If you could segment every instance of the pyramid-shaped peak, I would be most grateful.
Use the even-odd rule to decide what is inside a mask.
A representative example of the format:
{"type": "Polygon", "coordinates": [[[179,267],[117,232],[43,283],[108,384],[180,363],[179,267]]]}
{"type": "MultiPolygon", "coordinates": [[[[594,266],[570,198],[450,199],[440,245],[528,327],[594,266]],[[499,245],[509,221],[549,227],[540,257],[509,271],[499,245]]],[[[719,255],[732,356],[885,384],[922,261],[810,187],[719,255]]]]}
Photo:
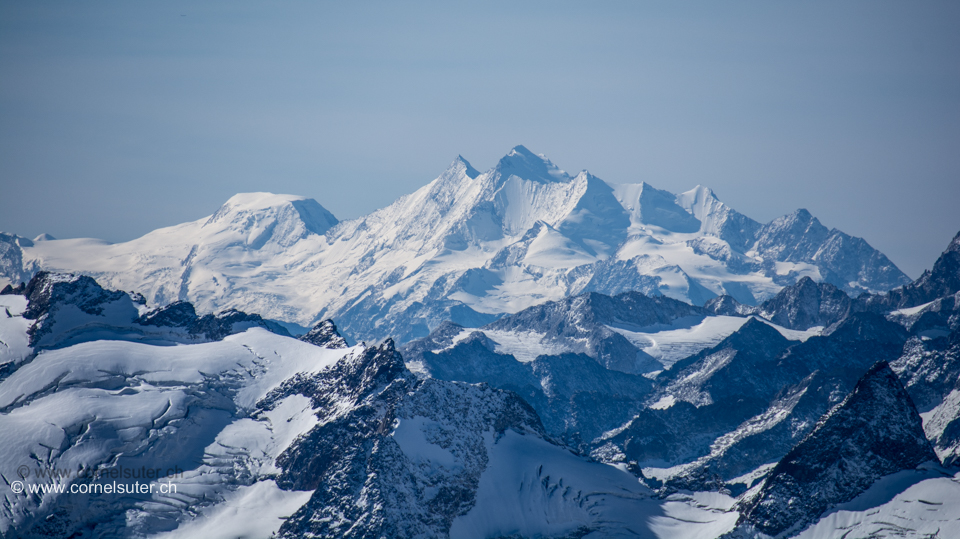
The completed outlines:
{"type": "Polygon", "coordinates": [[[543,182],[570,181],[570,177],[566,172],[560,169],[544,156],[535,154],[522,145],[517,145],[500,160],[495,168],[503,179],[515,176],[525,179],[543,182]]]}
{"type": "Polygon", "coordinates": [[[697,200],[710,199],[719,200],[714,191],[708,187],[699,184],[692,189],[681,194],[680,196],[688,196],[697,200]]]}
{"type": "Polygon", "coordinates": [[[479,176],[480,172],[475,169],[462,155],[458,155],[447,168],[443,175],[445,177],[458,176],[462,174],[471,179],[475,179],[479,176]]]}
{"type": "Polygon", "coordinates": [[[326,319],[315,325],[307,334],[300,337],[299,340],[313,344],[320,347],[332,349],[339,349],[348,347],[346,340],[341,336],[333,320],[326,319]]]}
{"type": "Polygon", "coordinates": [[[745,504],[738,524],[751,526],[768,535],[783,536],[794,534],[816,520],[830,507],[853,499],[882,476],[913,468],[927,461],[937,461],[937,457],[923,431],[922,422],[912,401],[895,374],[886,362],[881,361],[874,365],[860,380],[844,401],[821,418],[814,430],[785,456],[773,469],[755,498],[745,504]]]}

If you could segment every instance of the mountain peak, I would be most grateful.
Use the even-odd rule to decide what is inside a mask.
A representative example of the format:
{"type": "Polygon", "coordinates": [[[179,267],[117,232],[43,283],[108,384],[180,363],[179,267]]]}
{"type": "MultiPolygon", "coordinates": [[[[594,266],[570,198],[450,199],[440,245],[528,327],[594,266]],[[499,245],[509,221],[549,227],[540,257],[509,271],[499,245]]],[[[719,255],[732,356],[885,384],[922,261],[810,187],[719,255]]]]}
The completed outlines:
{"type": "Polygon", "coordinates": [[[544,156],[535,154],[522,145],[517,145],[500,160],[495,168],[500,174],[501,178],[505,179],[515,175],[524,179],[542,182],[569,181],[570,177],[566,172],[560,169],[544,156]]]}
{"type": "Polygon", "coordinates": [[[339,222],[335,216],[313,199],[301,196],[263,192],[254,192],[250,193],[239,193],[228,199],[208,221],[204,226],[222,221],[231,223],[240,229],[265,227],[273,231],[272,227],[259,222],[266,218],[272,222],[286,220],[301,221],[306,231],[321,235],[339,222]]]}
{"type": "Polygon", "coordinates": [[[790,215],[795,220],[805,222],[817,219],[805,208],[799,208],[790,215]]]}
{"type": "Polygon", "coordinates": [[[746,503],[738,524],[750,524],[763,533],[780,536],[794,534],[813,522],[831,506],[853,499],[881,477],[901,470],[912,469],[925,461],[936,461],[937,457],[924,434],[921,420],[911,399],[895,374],[886,362],[882,361],[871,367],[844,401],[822,417],[813,431],[797,445],[775,466],[754,499],[746,503]]]}
{"type": "Polygon", "coordinates": [[[285,205],[297,201],[312,200],[303,196],[284,194],[276,194],[268,192],[248,192],[246,193],[238,193],[229,198],[223,205],[224,207],[228,206],[237,210],[258,210],[285,205]]]}
{"type": "Polygon", "coordinates": [[[948,246],[945,252],[960,252],[960,233],[959,231],[948,246]]]}
{"type": "Polygon", "coordinates": [[[719,199],[711,188],[698,184],[692,189],[678,195],[678,199],[684,198],[693,201],[703,201],[713,199],[711,200],[719,201],[719,199]]]}
{"type": "Polygon", "coordinates": [[[471,179],[475,179],[479,176],[480,172],[475,169],[462,155],[458,155],[453,161],[447,169],[447,173],[462,173],[471,179]]]}

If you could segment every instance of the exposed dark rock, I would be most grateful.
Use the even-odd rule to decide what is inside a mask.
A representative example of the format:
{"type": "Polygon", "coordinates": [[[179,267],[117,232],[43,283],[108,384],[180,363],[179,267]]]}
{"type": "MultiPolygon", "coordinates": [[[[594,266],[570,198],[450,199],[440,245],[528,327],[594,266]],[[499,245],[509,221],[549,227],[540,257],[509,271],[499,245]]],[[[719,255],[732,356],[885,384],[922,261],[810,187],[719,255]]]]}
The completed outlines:
{"type": "Polygon", "coordinates": [[[192,303],[185,301],[177,301],[175,302],[147,313],[138,318],[135,323],[146,326],[171,327],[181,327],[185,328],[195,323],[198,317],[192,303]]]}
{"type": "MultiPolygon", "coordinates": [[[[91,277],[81,275],[53,273],[42,271],[35,274],[26,286],[24,293],[28,300],[28,305],[23,314],[24,318],[37,321],[28,329],[31,347],[41,345],[45,336],[53,331],[58,311],[67,307],[75,307],[88,316],[101,316],[108,305],[129,298],[124,292],[105,290],[91,277]]],[[[134,317],[136,312],[131,306],[130,311],[134,317]]]]}
{"type": "Polygon", "coordinates": [[[896,288],[885,294],[867,295],[857,298],[854,310],[868,310],[874,312],[884,312],[917,306],[960,292],[960,233],[958,233],[934,264],[932,269],[925,271],[916,281],[896,288]]]}
{"type": "Polygon", "coordinates": [[[345,358],[332,367],[313,376],[298,376],[281,385],[257,405],[266,411],[287,396],[298,394],[311,398],[321,420],[319,425],[299,439],[276,460],[282,471],[276,482],[284,489],[315,490],[310,500],[283,524],[278,537],[334,537],[357,538],[403,537],[447,537],[453,520],[473,507],[480,476],[487,464],[486,432],[499,439],[508,428],[527,435],[544,436],[543,428],[532,408],[514,394],[485,387],[416,377],[404,368],[403,359],[389,340],[382,345],[345,358]],[[449,453],[455,465],[447,467],[424,467],[406,454],[391,433],[408,422],[414,425],[427,420],[432,426],[427,440],[449,453]]]}
{"type": "Polygon", "coordinates": [[[35,321],[28,331],[31,346],[38,348],[57,347],[93,339],[114,338],[118,335],[135,338],[131,333],[143,333],[143,327],[169,328],[182,330],[180,338],[173,333],[163,336],[174,341],[220,340],[229,335],[257,326],[281,335],[290,336],[284,328],[255,314],[248,314],[234,310],[198,317],[191,303],[177,302],[139,316],[138,306],[143,296],[132,296],[126,292],[103,289],[92,277],[81,275],[38,272],[26,286],[24,293],[29,301],[23,317],[35,321]]]}
{"type": "Polygon", "coordinates": [[[905,344],[902,356],[890,364],[891,368],[897,373],[920,412],[930,414],[924,425],[924,430],[944,464],[955,466],[960,463],[960,420],[955,411],[960,401],[960,329],[955,329],[946,336],[934,339],[912,338],[905,344]]]}
{"type": "Polygon", "coordinates": [[[188,334],[196,336],[204,336],[207,340],[216,341],[221,340],[228,335],[242,331],[251,327],[261,327],[280,335],[291,336],[281,325],[263,319],[259,314],[249,314],[233,309],[213,314],[209,314],[198,317],[191,302],[179,301],[151,311],[141,316],[134,321],[137,325],[177,328],[185,329],[188,334]]]}
{"type": "Polygon", "coordinates": [[[667,325],[681,318],[703,316],[703,309],[663,296],[650,297],[636,292],[623,293],[612,297],[592,292],[558,301],[553,301],[531,307],[487,325],[482,329],[513,331],[533,331],[544,335],[548,341],[568,342],[575,340],[585,343],[583,351],[607,368],[629,373],[639,373],[659,369],[658,363],[608,326],[636,329],[659,325],[667,325]]]}
{"type": "Polygon", "coordinates": [[[709,300],[704,304],[703,309],[708,312],[715,315],[732,316],[746,316],[758,313],[758,306],[746,305],[741,303],[733,297],[728,295],[721,295],[709,300]]]}
{"type": "Polygon", "coordinates": [[[0,295],[23,295],[26,287],[26,283],[22,282],[19,285],[15,286],[8,284],[0,291],[0,295]]]}
{"type": "Polygon", "coordinates": [[[328,319],[322,321],[314,326],[309,332],[301,336],[299,340],[313,344],[321,347],[335,349],[349,347],[346,341],[340,334],[335,324],[332,320],[328,319]]]}
{"type": "Polygon", "coordinates": [[[757,495],[743,504],[738,525],[751,526],[764,533],[780,537],[795,534],[814,521],[832,506],[853,499],[881,477],[901,470],[912,469],[924,462],[938,460],[924,434],[920,418],[912,401],[895,374],[886,362],[880,361],[863,376],[843,402],[823,417],[812,432],[783,458],[764,481],[757,495]]]}
{"type": "Polygon", "coordinates": [[[849,314],[852,302],[848,295],[830,283],[817,283],[808,277],[803,277],[794,285],[784,288],[775,296],[761,305],[760,314],[776,324],[789,328],[803,330],[816,326],[827,326],[839,321],[849,314]]]}
{"type": "Polygon", "coordinates": [[[49,313],[59,305],[68,304],[75,306],[85,313],[92,315],[98,315],[103,312],[104,304],[123,298],[126,294],[120,291],[109,291],[104,289],[92,278],[84,275],[60,274],[41,271],[32,278],[25,288],[24,293],[28,300],[28,306],[23,314],[24,318],[35,320],[49,313]]]}
{"type": "Polygon", "coordinates": [[[776,324],[791,329],[804,330],[817,326],[828,326],[841,320],[850,313],[853,300],[844,292],[830,283],[817,283],[809,277],[803,277],[793,285],[784,287],[777,295],[758,306],[742,305],[730,296],[721,296],[708,302],[704,306],[705,310],[718,315],[731,315],[736,316],[759,315],[776,324]]]}

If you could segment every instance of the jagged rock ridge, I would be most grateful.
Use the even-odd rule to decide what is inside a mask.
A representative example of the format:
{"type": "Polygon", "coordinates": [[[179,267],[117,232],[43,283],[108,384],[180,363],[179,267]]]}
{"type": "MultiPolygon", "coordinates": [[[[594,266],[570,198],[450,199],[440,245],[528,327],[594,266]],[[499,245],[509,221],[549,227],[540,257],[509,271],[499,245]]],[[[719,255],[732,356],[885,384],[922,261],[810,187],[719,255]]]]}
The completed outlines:
{"type": "Polygon", "coordinates": [[[908,394],[886,362],[878,362],[863,377],[842,403],[820,420],[815,429],[780,461],[765,480],[755,497],[743,506],[739,524],[752,526],[768,535],[785,536],[800,531],[833,505],[853,499],[881,477],[901,470],[912,469],[924,462],[938,460],[924,434],[920,418],[908,394]]]}

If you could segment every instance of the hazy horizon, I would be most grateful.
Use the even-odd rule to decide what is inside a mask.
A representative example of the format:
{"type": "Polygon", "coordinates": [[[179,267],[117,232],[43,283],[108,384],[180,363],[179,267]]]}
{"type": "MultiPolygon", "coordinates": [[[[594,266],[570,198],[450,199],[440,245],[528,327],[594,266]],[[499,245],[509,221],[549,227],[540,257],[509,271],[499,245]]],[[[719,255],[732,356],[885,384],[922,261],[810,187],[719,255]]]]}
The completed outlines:
{"type": "Polygon", "coordinates": [[[480,6],[457,6],[436,2],[405,6],[390,4],[131,3],[69,4],[0,2],[0,183],[0,230],[25,236],[94,237],[116,242],[134,239],[154,229],[203,218],[237,192],[268,191],[313,197],[341,220],[365,215],[430,182],[460,153],[482,172],[520,143],[571,173],[585,168],[609,183],[646,183],[678,194],[700,184],[712,188],[725,203],[761,223],[805,207],[827,227],[865,238],[913,278],[930,266],[960,228],[960,32],[960,6],[950,2],[775,5],[745,2],[662,4],[487,3],[480,6]]]}

